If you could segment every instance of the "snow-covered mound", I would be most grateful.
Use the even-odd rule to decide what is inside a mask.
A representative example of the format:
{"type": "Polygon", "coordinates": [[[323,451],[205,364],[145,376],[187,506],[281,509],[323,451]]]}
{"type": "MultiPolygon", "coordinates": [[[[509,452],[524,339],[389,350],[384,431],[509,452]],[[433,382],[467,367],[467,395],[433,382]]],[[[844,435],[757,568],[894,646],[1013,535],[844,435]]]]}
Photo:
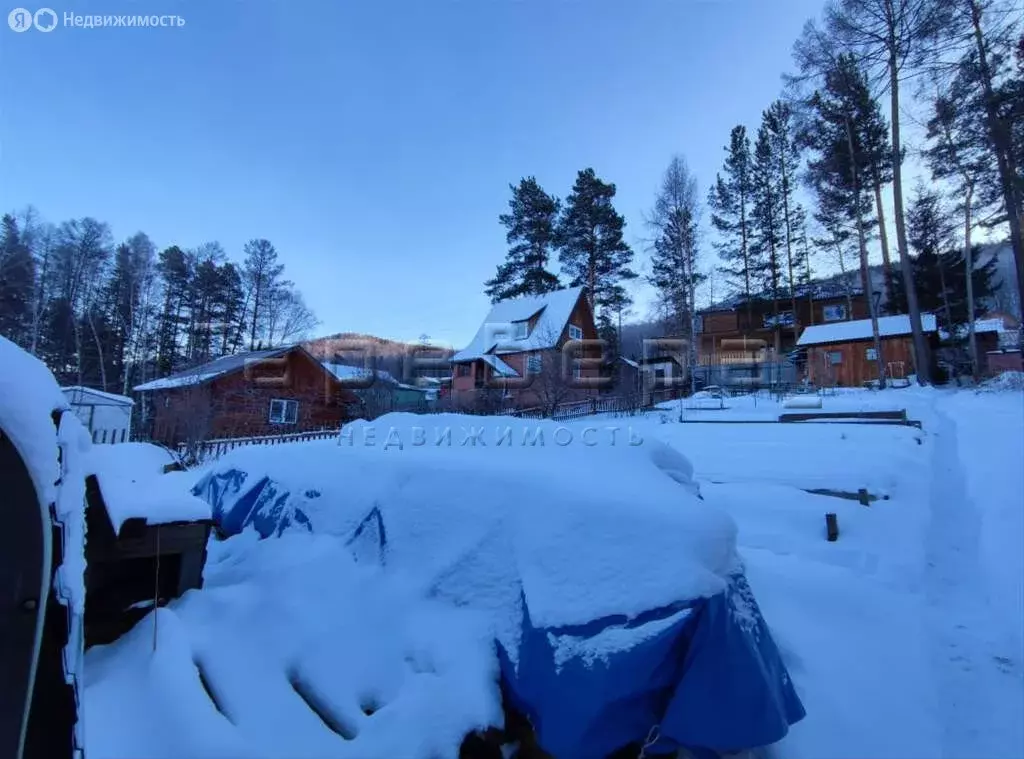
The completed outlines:
{"type": "Polygon", "coordinates": [[[723,591],[736,565],[734,523],[725,513],[699,500],[688,459],[658,440],[640,438],[612,425],[565,428],[553,422],[454,415],[389,414],[374,421],[348,424],[340,439],[286,447],[240,448],[219,460],[194,490],[213,504],[215,517],[229,534],[250,523],[267,535],[285,525],[347,539],[379,514],[382,552],[379,562],[421,578],[423,585],[460,603],[488,606],[525,595],[534,624],[545,626],[580,624],[613,614],[633,615],[680,600],[707,597],[723,591]]]}
{"type": "Polygon", "coordinates": [[[205,587],[148,617],[117,643],[92,649],[87,657],[86,707],[88,755],[108,759],[303,759],[385,757],[455,757],[465,733],[501,722],[496,663],[486,618],[423,598],[406,579],[356,564],[346,547],[331,537],[291,532],[276,540],[256,542],[251,532],[215,545],[207,564],[205,587]]]}
{"type": "Polygon", "coordinates": [[[119,532],[124,522],[134,518],[145,520],[147,524],[165,524],[173,522],[202,521],[211,519],[210,505],[187,491],[194,480],[193,474],[177,471],[164,473],[164,466],[175,463],[174,455],[166,449],[149,443],[133,442],[110,445],[93,446],[84,463],[85,473],[96,475],[107,513],[115,533],[119,532]]]}

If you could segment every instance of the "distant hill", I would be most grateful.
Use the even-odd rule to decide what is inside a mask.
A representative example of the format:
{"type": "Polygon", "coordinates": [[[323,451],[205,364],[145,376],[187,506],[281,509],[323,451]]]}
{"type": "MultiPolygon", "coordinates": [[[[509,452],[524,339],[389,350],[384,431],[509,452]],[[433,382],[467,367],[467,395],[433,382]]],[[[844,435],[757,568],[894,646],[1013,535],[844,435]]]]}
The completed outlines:
{"type": "MultiPolygon", "coordinates": [[[[303,347],[319,360],[360,366],[364,366],[369,361],[374,361],[376,368],[388,372],[404,381],[412,381],[413,377],[407,375],[405,357],[432,358],[450,358],[455,352],[449,348],[430,346],[431,351],[422,351],[423,346],[413,343],[403,342],[361,333],[337,333],[305,342],[303,347]],[[413,348],[421,349],[414,354],[413,348]]],[[[418,372],[419,376],[430,376],[441,377],[450,375],[450,367],[432,369],[422,369],[418,372]]]]}

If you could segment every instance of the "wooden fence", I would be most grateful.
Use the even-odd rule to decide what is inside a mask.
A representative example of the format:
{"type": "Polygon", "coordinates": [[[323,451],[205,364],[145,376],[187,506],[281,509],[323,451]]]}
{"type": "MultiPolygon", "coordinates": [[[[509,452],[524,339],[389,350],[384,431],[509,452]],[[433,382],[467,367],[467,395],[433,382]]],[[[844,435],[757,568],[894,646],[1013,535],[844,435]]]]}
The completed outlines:
{"type": "Polygon", "coordinates": [[[556,405],[549,415],[545,407],[534,407],[508,412],[508,415],[520,418],[531,419],[549,418],[556,421],[565,421],[602,413],[634,413],[645,407],[639,395],[594,398],[581,401],[563,403],[556,405]]]}
{"type": "Polygon", "coordinates": [[[236,448],[255,445],[276,445],[284,443],[300,442],[333,438],[338,436],[339,429],[320,428],[322,429],[261,436],[213,439],[189,444],[184,442],[178,446],[179,457],[184,460],[199,463],[215,459],[236,448]]]}

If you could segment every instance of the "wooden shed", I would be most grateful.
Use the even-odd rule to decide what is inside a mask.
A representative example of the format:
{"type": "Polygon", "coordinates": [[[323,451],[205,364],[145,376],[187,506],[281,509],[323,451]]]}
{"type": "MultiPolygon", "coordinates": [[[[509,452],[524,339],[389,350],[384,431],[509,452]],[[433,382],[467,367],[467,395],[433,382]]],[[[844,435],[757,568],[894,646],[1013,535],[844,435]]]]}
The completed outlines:
{"type": "MultiPolygon", "coordinates": [[[[810,326],[803,331],[796,346],[807,351],[806,370],[809,381],[820,386],[858,387],[876,381],[878,377],[878,367],[870,319],[810,326]]],[[[883,362],[888,380],[904,380],[917,371],[909,315],[894,315],[879,318],[878,323],[883,362]]],[[[922,327],[933,349],[937,344],[937,327],[934,315],[922,313],[922,327]]]]}
{"type": "MultiPolygon", "coordinates": [[[[161,488],[161,475],[148,474],[142,482],[131,485],[92,473],[86,477],[86,609],[84,625],[85,646],[109,643],[124,634],[152,609],[184,594],[187,590],[201,587],[207,547],[212,525],[208,507],[178,483],[161,488]],[[178,500],[180,508],[161,507],[156,513],[146,514],[155,492],[164,502],[178,500]]],[[[173,472],[163,476],[168,478],[182,474],[173,472]]]]}

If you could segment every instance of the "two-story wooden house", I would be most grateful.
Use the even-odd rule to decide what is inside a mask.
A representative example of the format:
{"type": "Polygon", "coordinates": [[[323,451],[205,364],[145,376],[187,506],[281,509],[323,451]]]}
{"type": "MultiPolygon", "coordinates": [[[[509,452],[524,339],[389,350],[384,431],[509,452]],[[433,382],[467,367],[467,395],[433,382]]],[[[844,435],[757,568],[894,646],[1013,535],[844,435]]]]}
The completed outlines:
{"type": "Polygon", "coordinates": [[[479,402],[499,400],[502,407],[513,408],[541,407],[597,396],[600,372],[596,364],[581,364],[577,358],[601,359],[601,348],[591,344],[578,344],[578,350],[562,351],[570,341],[596,340],[598,336],[591,307],[582,287],[574,287],[541,295],[504,300],[494,305],[469,345],[452,357],[453,373],[451,389],[452,400],[458,406],[467,407],[479,402]]]}

